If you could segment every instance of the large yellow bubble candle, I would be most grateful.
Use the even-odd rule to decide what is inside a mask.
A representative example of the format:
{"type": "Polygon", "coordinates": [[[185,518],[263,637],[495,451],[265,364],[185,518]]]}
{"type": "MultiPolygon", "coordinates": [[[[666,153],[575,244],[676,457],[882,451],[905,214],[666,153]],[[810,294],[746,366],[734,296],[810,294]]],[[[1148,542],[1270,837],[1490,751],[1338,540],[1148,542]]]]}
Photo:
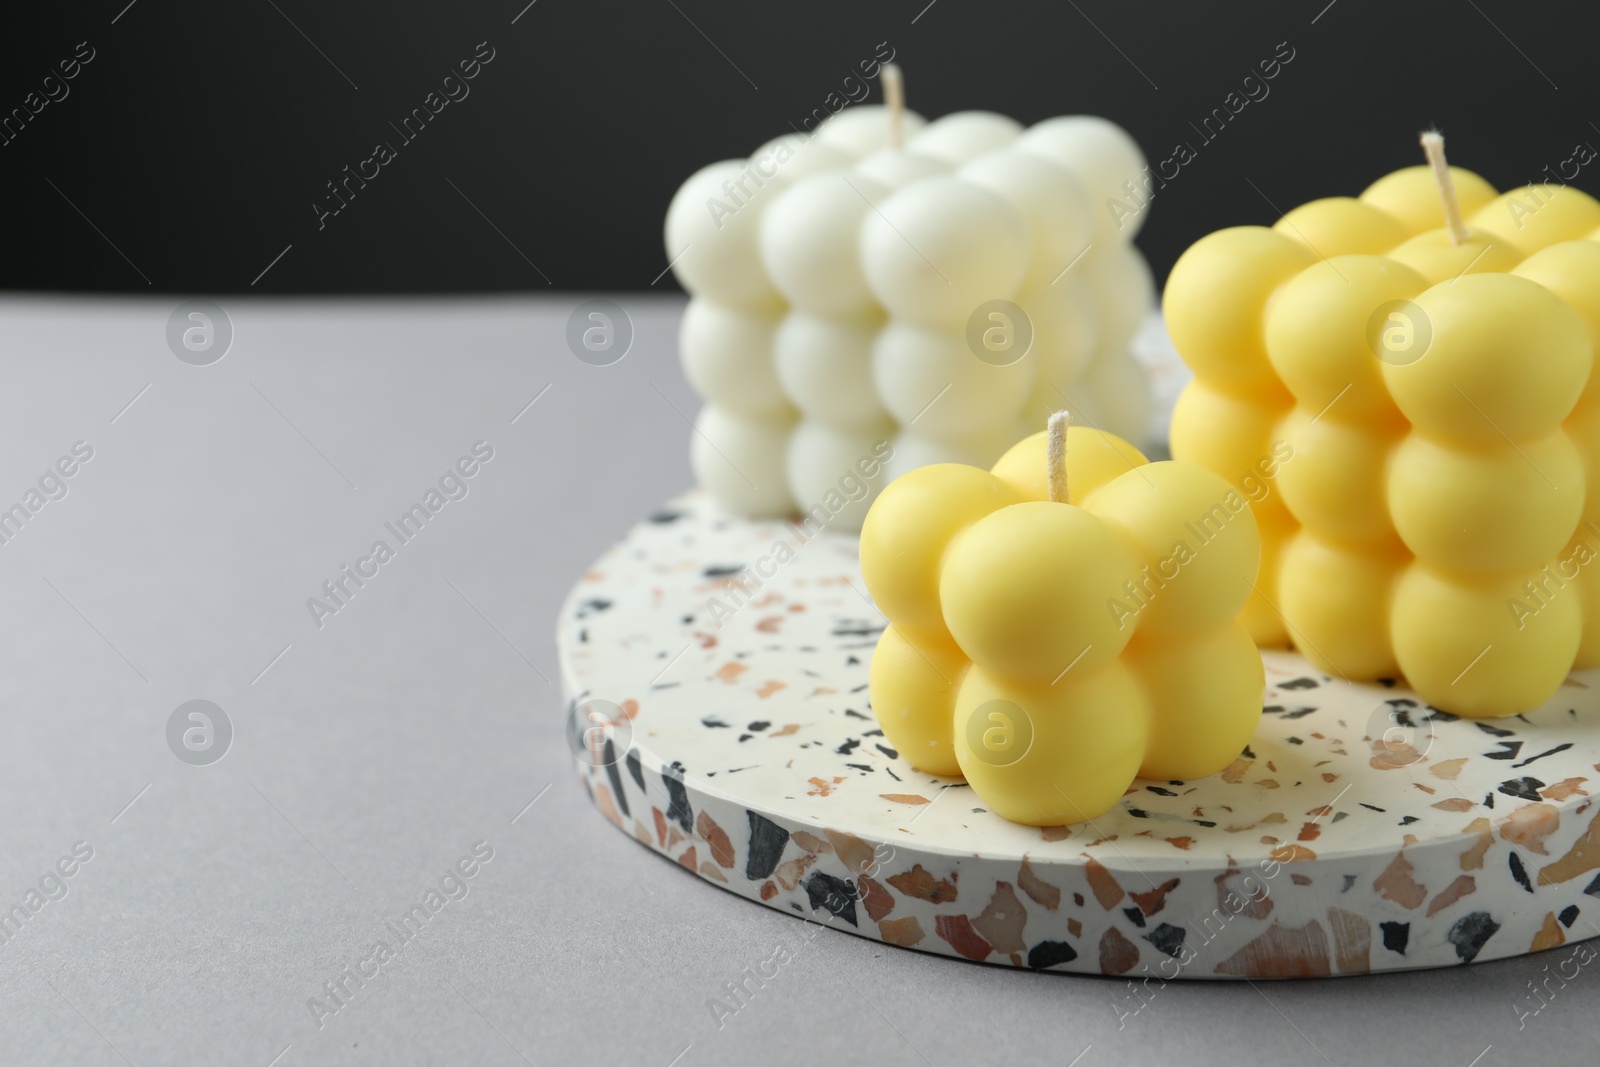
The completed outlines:
{"type": "Polygon", "coordinates": [[[1239,227],[1213,233],[1190,248],[1171,271],[1163,307],[1176,348],[1196,374],[1175,409],[1171,435],[1173,455],[1235,478],[1265,455],[1287,455],[1255,509],[1263,540],[1263,571],[1244,619],[1262,645],[1290,642],[1323,670],[1351,680],[1404,677],[1430,704],[1473,718],[1523,713],[1545,702],[1573,667],[1600,667],[1600,568],[1589,568],[1600,542],[1600,400],[1590,372],[1600,335],[1600,203],[1576,189],[1536,185],[1501,195],[1472,172],[1444,166],[1442,139],[1424,134],[1430,165],[1403,169],[1376,182],[1358,198],[1328,198],[1291,210],[1273,228],[1239,227]]]}
{"type": "Polygon", "coordinates": [[[1090,821],[1111,808],[1139,775],[1163,780],[1195,778],[1218,772],[1235,760],[1259,723],[1264,678],[1260,654],[1238,617],[1257,571],[1261,544],[1247,500],[1225,479],[1194,464],[1149,461],[1125,441],[1102,431],[1073,427],[1058,413],[1048,429],[1014,446],[990,471],[954,463],[915,469],[890,484],[870,510],[861,533],[861,570],[877,605],[890,621],[873,655],[870,674],[871,705],[888,740],[918,769],[940,775],[963,775],[990,809],[1010,820],[1037,826],[1090,821]]]}

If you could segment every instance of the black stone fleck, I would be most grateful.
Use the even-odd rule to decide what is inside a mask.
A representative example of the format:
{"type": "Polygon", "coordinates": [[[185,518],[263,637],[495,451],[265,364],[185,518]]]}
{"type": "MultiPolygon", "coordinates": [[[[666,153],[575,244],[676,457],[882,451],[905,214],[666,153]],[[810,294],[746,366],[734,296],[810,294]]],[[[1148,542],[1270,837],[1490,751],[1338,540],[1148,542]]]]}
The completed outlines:
{"type": "Polygon", "coordinates": [[[857,925],[855,905],[857,890],[853,883],[822,872],[815,872],[803,883],[813,912],[821,908],[853,925],[857,925]]]}
{"type": "Polygon", "coordinates": [[[1136,906],[1123,909],[1123,912],[1135,926],[1142,928],[1146,925],[1144,916],[1142,910],[1136,906]]]}
{"type": "Polygon", "coordinates": [[[1499,787],[1499,792],[1531,801],[1538,801],[1542,799],[1538,791],[1544,787],[1545,783],[1534,777],[1522,777],[1502,782],[1499,787]]]}
{"type": "Polygon", "coordinates": [[[878,742],[874,747],[891,759],[899,759],[899,753],[894,749],[878,742]]]}
{"type": "Polygon", "coordinates": [[[686,833],[693,833],[693,812],[682,780],[685,769],[680,761],[675,761],[668,767],[663,769],[662,774],[663,782],[670,798],[670,805],[667,816],[678,824],[686,833]]]}
{"type": "Polygon", "coordinates": [[[1485,758],[1504,761],[1515,759],[1520,753],[1523,742],[1519,741],[1498,741],[1499,751],[1484,753],[1485,758]]]}
{"type": "Polygon", "coordinates": [[[1185,938],[1185,929],[1166,923],[1161,923],[1144,938],[1161,951],[1170,957],[1177,958],[1182,950],[1185,938]]]}
{"type": "Polygon", "coordinates": [[[1314,679],[1307,677],[1301,677],[1278,684],[1278,689],[1289,690],[1304,690],[1320,687],[1320,683],[1314,679]]]}
{"type": "Polygon", "coordinates": [[[1457,921],[1447,935],[1447,939],[1455,946],[1458,957],[1462,963],[1470,963],[1478,954],[1486,942],[1500,927],[1487,912],[1473,912],[1457,921]]]}
{"type": "Polygon", "coordinates": [[[789,834],[783,827],[753,811],[747,811],[750,832],[745,876],[751,880],[764,880],[772,875],[779,863],[783,852],[789,841],[789,834]]]}
{"type": "Polygon", "coordinates": [[[1577,905],[1570,905],[1557,916],[1564,927],[1571,928],[1572,924],[1577,919],[1580,910],[1577,905]]]}
{"type": "Polygon", "coordinates": [[[703,575],[708,578],[720,578],[736,576],[742,574],[746,568],[743,563],[727,565],[717,565],[706,567],[703,571],[703,575]]]}
{"type": "Polygon", "coordinates": [[[1028,953],[1027,964],[1031,969],[1040,970],[1071,962],[1077,958],[1078,952],[1067,942],[1046,940],[1038,943],[1028,953]]]}
{"type": "Polygon", "coordinates": [[[641,792],[646,792],[647,788],[645,782],[641,763],[637,752],[630,750],[625,759],[628,770],[641,792]]]}
{"type": "Polygon", "coordinates": [[[1387,950],[1401,955],[1405,955],[1409,939],[1409,923],[1403,922],[1386,921],[1379,924],[1384,946],[1387,950]]]}
{"type": "Polygon", "coordinates": [[[1286,720],[1297,720],[1318,711],[1317,707],[1305,706],[1289,709],[1275,705],[1263,707],[1263,713],[1277,715],[1286,720]]]}
{"type": "Polygon", "coordinates": [[[860,744],[860,739],[852,738],[844,742],[835,749],[836,754],[845,755],[850,755],[860,744]]]}
{"type": "Polygon", "coordinates": [[[1345,874],[1343,877],[1343,886],[1340,893],[1348,892],[1353,886],[1357,879],[1357,875],[1345,874]]]}
{"type": "Polygon", "coordinates": [[[1514,880],[1530,894],[1534,892],[1529,876],[1519,856],[1515,851],[1509,854],[1509,867],[1514,880]]]}
{"type": "Polygon", "coordinates": [[[769,728],[771,724],[769,721],[755,721],[748,724],[747,729],[753,732],[760,732],[769,728]]]}
{"type": "Polygon", "coordinates": [[[1573,742],[1566,742],[1546,751],[1530,757],[1513,765],[1514,769],[1524,767],[1533,762],[1547,756],[1555,754],[1573,747],[1573,742]]]}

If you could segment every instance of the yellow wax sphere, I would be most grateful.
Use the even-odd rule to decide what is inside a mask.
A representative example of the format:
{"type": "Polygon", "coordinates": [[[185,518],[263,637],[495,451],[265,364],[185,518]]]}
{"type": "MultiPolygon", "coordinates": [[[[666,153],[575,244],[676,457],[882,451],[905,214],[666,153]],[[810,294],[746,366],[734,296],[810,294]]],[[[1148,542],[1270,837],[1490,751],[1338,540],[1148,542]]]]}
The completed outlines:
{"type": "Polygon", "coordinates": [[[1267,512],[1254,506],[1262,548],[1261,564],[1250,596],[1240,614],[1240,621],[1247,629],[1258,646],[1264,648],[1282,648],[1290,642],[1280,602],[1281,556],[1286,543],[1299,528],[1293,517],[1267,512]]]}
{"type": "MultiPolygon", "coordinates": [[[[1359,196],[1362,201],[1383,211],[1401,221],[1410,232],[1419,233],[1445,226],[1443,207],[1436,179],[1430,166],[1424,164],[1403,168],[1377,180],[1359,196]]],[[[1452,166],[1448,169],[1462,215],[1470,215],[1495,198],[1496,190],[1482,177],[1467,169],[1452,166]]]]}
{"type": "MultiPolygon", "coordinates": [[[[1150,462],[1141,452],[1119,437],[1093,428],[1074,426],[1068,429],[1065,461],[1071,502],[1080,503],[1098,488],[1132,468],[1142,466],[1150,462]]],[[[1048,500],[1048,432],[1040,432],[1024,438],[1006,452],[992,469],[992,473],[1017,491],[1023,499],[1038,501],[1048,500]]]]}
{"type": "Polygon", "coordinates": [[[1329,413],[1319,418],[1316,411],[1302,406],[1291,412],[1280,426],[1280,434],[1293,449],[1293,460],[1280,468],[1276,484],[1290,510],[1299,521],[1330,536],[1360,542],[1396,541],[1396,535],[1389,513],[1386,491],[1387,466],[1391,449],[1399,439],[1398,427],[1341,421],[1329,413]]]}
{"type": "Polygon", "coordinates": [[[1380,254],[1409,238],[1410,232],[1401,221],[1368,203],[1349,197],[1330,197],[1309,202],[1287,212],[1274,226],[1274,230],[1303,244],[1320,259],[1351,254],[1380,254]]]}
{"type": "Polygon", "coordinates": [[[874,714],[889,743],[917,768],[931,774],[956,775],[960,773],[953,746],[953,718],[957,688],[971,664],[955,645],[929,640],[916,645],[892,625],[885,630],[872,656],[869,675],[869,693],[874,714]]]}
{"type": "Polygon", "coordinates": [[[1393,453],[1387,490],[1390,511],[1399,536],[1416,555],[1438,566],[1470,571],[1501,571],[1534,567],[1550,559],[1569,540],[1578,523],[1585,498],[1584,474],[1578,451],[1566,434],[1558,430],[1509,448],[1501,444],[1473,449],[1439,442],[1419,433],[1410,434],[1393,453]]]}
{"type": "Polygon", "coordinates": [[[1482,207],[1468,220],[1473,227],[1486,230],[1506,240],[1529,255],[1553,244],[1583,238],[1600,224],[1600,203],[1586,193],[1570,186],[1535,184],[1508,191],[1482,207]]]}
{"type": "Polygon", "coordinates": [[[1262,658],[1246,627],[1236,621],[1197,636],[1151,641],[1136,637],[1123,661],[1142,680],[1150,708],[1150,731],[1140,776],[1160,780],[1187,780],[1220,772],[1239,756],[1260,722],[1264,671],[1262,658]]]}
{"type": "Polygon", "coordinates": [[[1289,633],[1299,650],[1320,669],[1344,678],[1365,679],[1395,676],[1399,669],[1391,644],[1389,624],[1392,586],[1408,559],[1397,545],[1393,551],[1346,547],[1324,539],[1311,530],[1302,530],[1284,545],[1279,581],[1280,603],[1285,614],[1294,621],[1289,633]]]}
{"type": "MultiPolygon", "coordinates": [[[[1575,669],[1591,669],[1600,666],[1600,567],[1593,566],[1600,557],[1600,536],[1590,527],[1581,527],[1578,535],[1552,567],[1557,577],[1571,583],[1570,590],[1578,600],[1583,623],[1578,651],[1573,665],[1575,669]]],[[[1541,593],[1541,598],[1554,594],[1556,589],[1541,593]]]]}
{"type": "Polygon", "coordinates": [[[1071,669],[1091,670],[1116,658],[1131,637],[1133,628],[1106,605],[1126,595],[1123,586],[1137,578],[1141,561],[1113,526],[1083,508],[1051,502],[1025,502],[1003,509],[975,522],[951,541],[938,587],[945,620],[957,644],[977,665],[1002,675],[1054,679],[1071,669]]]}
{"type": "Polygon", "coordinates": [[[1581,523],[1593,523],[1600,530],[1600,404],[1586,399],[1563,424],[1563,431],[1576,449],[1583,466],[1584,484],[1587,489],[1581,519],[1581,523]]]}
{"type": "Polygon", "coordinates": [[[1275,431],[1280,408],[1218,390],[1197,379],[1187,384],[1176,403],[1170,429],[1170,448],[1175,459],[1207,468],[1237,480],[1249,473],[1270,479],[1276,472],[1277,459],[1274,455],[1275,431]]]}
{"type": "MultiPolygon", "coordinates": [[[[1600,355],[1600,233],[1591,239],[1570,241],[1552,245],[1529,257],[1511,272],[1536,282],[1560,296],[1577,311],[1588,329],[1593,351],[1600,355]]],[[[1591,375],[1589,392],[1593,395],[1599,376],[1591,375]]]]}
{"type": "Polygon", "coordinates": [[[939,608],[939,567],[952,535],[997,509],[1022,501],[1016,491],[987,471],[958,464],[936,464],[915,469],[889,483],[873,505],[863,525],[860,542],[860,557],[864,581],[879,610],[912,638],[952,642],[939,608]]]}
{"type": "Polygon", "coordinates": [[[978,666],[970,670],[960,688],[954,721],[954,748],[963,774],[989,809],[1013,822],[1045,826],[1079,823],[1095,819],[1116,804],[1136,776],[1146,748],[1148,721],[1147,699],[1129,669],[1117,661],[1084,673],[1075,670],[1057,683],[1020,684],[1001,680],[978,666]]]}
{"type": "Polygon", "coordinates": [[[1550,697],[1568,674],[1578,648],[1582,623],[1579,594],[1573,588],[1554,589],[1537,604],[1528,594],[1528,584],[1541,577],[1539,570],[1474,578],[1443,573],[1417,561],[1402,574],[1396,586],[1390,625],[1398,664],[1408,682],[1429,703],[1467,717],[1494,717],[1530,711],[1550,697]],[[1518,612],[1512,606],[1519,601],[1530,611],[1518,612]]]}
{"type": "Polygon", "coordinates": [[[1107,608],[1121,625],[1136,620],[1142,635],[1180,634],[1222,625],[1235,618],[1250,595],[1260,560],[1260,537],[1248,501],[1226,478],[1194,465],[1169,461],[1150,464],[1122,475],[1097,491],[1088,508],[1118,528],[1137,549],[1144,565],[1131,586],[1108,594],[1107,608]]]}
{"type": "Polygon", "coordinates": [[[1171,270],[1163,296],[1164,313],[1174,345],[1198,377],[1219,388],[1251,394],[1272,395],[1283,390],[1267,358],[1262,333],[1262,313],[1277,287],[1318,258],[1300,243],[1263,227],[1235,227],[1207,235],[1188,249],[1171,270]]]}
{"type": "Polygon", "coordinates": [[[1507,272],[1517,265],[1524,254],[1509,242],[1484,230],[1470,230],[1468,239],[1458,245],[1448,229],[1441,228],[1420,234],[1408,240],[1388,253],[1388,258],[1404,264],[1416,271],[1430,284],[1448,281],[1467,273],[1507,272]]]}
{"type": "Polygon", "coordinates": [[[1310,407],[1314,415],[1327,409],[1344,418],[1375,418],[1400,421],[1382,376],[1382,330],[1389,312],[1398,310],[1428,287],[1423,277],[1391,259],[1373,255],[1346,255],[1308,267],[1283,286],[1266,316],[1266,342],[1271,364],[1300,403],[1310,407]]]}
{"type": "Polygon", "coordinates": [[[1497,442],[1520,441],[1546,433],[1570,413],[1589,376],[1592,358],[1585,326],[1572,308],[1543,286],[1514,274],[1472,274],[1427,289],[1413,304],[1422,313],[1414,325],[1430,334],[1422,355],[1409,363],[1384,362],[1381,371],[1398,406],[1417,428],[1443,438],[1497,442]]]}

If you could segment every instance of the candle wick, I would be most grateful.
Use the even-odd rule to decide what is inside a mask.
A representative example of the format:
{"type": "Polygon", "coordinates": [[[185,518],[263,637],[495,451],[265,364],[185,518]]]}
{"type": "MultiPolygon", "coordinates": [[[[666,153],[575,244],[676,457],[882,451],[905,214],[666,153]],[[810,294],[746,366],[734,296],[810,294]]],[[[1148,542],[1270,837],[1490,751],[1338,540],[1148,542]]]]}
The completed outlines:
{"type": "Polygon", "coordinates": [[[895,64],[887,63],[882,65],[881,71],[888,125],[888,147],[898,151],[902,145],[902,124],[904,108],[904,95],[903,80],[900,68],[895,64]]]}
{"type": "Polygon", "coordinates": [[[1430,130],[1421,134],[1420,141],[1438,186],[1443,206],[1445,219],[1453,244],[1459,246],[1467,242],[1470,235],[1462,217],[1445,156],[1443,136],[1438,130],[1430,130]]]}
{"type": "Polygon", "coordinates": [[[1049,499],[1053,502],[1069,503],[1066,462],[1067,432],[1071,422],[1070,412],[1058,411],[1050,415],[1048,422],[1047,462],[1049,499]]]}

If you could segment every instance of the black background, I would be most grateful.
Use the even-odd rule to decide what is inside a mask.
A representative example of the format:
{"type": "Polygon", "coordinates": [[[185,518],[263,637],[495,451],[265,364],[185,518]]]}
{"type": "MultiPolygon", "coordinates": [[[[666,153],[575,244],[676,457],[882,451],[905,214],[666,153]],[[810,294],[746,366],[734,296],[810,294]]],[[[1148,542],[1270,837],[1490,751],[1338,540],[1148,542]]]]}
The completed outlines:
{"type": "MultiPolygon", "coordinates": [[[[475,0],[452,3],[335,4],[305,0],[206,2],[95,0],[12,16],[0,48],[0,113],[8,114],[86,39],[97,57],[0,152],[6,218],[2,286],[38,290],[301,293],[648,289],[663,269],[662,218],[675,187],[701,164],[747,153],[809,114],[886,40],[905,71],[910,106],[931,118],[959,109],[995,109],[1028,124],[1056,114],[1100,113],[1129,128],[1154,163],[1186,140],[1198,154],[1158,196],[1139,241],[1161,279],[1187,243],[1222,225],[1273,222],[1278,211],[1321,195],[1354,194],[1382,173],[1420,160],[1416,132],[1435,123],[1448,135],[1451,159],[1506,189],[1563,162],[1580,142],[1600,146],[1595,0],[1529,4],[1509,0],[1138,3],[1090,0],[749,3],[709,0],[475,0]],[[342,168],[363,158],[482,41],[496,52],[463,101],[449,105],[347,208],[320,228],[313,207],[342,168]],[[1193,128],[1282,43],[1296,51],[1265,99],[1247,106],[1212,144],[1193,128]]],[[[1600,192],[1600,174],[1584,170],[1573,184],[1600,192]]]]}

